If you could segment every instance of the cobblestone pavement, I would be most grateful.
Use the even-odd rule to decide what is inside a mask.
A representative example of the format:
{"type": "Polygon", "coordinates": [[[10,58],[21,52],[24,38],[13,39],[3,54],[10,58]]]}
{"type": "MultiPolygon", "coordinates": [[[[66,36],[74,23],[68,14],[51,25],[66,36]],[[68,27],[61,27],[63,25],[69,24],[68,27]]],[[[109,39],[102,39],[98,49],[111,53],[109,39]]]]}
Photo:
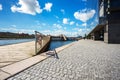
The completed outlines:
{"type": "Polygon", "coordinates": [[[58,53],[59,59],[57,59],[53,57],[51,57],[29,68],[14,76],[8,79],[9,80],[120,80],[120,44],[107,44],[103,42],[97,41],[86,40],[83,40],[76,42],[74,45],[69,47],[58,53]]]}

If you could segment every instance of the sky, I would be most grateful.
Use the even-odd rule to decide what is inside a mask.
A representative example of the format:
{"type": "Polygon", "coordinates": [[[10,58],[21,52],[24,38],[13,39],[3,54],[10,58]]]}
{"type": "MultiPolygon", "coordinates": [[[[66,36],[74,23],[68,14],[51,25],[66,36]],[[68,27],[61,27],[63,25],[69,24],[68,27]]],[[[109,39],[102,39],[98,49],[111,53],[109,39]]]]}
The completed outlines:
{"type": "Polygon", "coordinates": [[[0,0],[0,32],[8,32],[21,33],[25,33],[34,34],[34,31],[38,31],[44,34],[57,35],[61,34],[65,34],[67,36],[84,36],[84,35],[89,33],[98,23],[98,9],[97,11],[98,0],[0,0]]]}

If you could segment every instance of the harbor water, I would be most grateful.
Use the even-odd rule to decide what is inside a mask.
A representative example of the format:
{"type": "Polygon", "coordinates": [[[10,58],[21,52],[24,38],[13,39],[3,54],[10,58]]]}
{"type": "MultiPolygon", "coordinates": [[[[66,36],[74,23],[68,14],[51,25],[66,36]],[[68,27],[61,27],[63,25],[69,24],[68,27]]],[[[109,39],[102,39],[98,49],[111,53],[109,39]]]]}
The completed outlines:
{"type": "Polygon", "coordinates": [[[49,50],[54,50],[54,49],[62,46],[70,43],[74,41],[51,41],[50,45],[49,50]]]}
{"type": "MultiPolygon", "coordinates": [[[[34,41],[34,39],[11,39],[7,40],[0,40],[0,46],[8,45],[20,43],[32,41],[34,41]]],[[[62,46],[70,43],[74,41],[51,41],[49,46],[48,50],[53,50],[54,49],[62,46]]]]}
{"type": "Polygon", "coordinates": [[[0,46],[13,44],[21,43],[26,42],[33,41],[35,39],[7,39],[3,40],[0,40],[0,46]]]}

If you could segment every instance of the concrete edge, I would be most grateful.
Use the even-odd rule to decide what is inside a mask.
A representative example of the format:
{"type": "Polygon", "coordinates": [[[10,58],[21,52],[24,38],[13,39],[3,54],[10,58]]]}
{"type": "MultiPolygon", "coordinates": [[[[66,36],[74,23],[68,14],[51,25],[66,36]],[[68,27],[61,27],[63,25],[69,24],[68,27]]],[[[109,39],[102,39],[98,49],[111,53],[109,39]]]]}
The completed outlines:
{"type": "Polygon", "coordinates": [[[1,72],[1,74],[4,76],[0,76],[0,80],[3,80],[7,78],[20,72],[33,65],[41,61],[42,61],[48,57],[49,56],[44,56],[38,55],[33,57],[32,57],[22,61],[15,63],[12,64],[2,68],[0,68],[1,72]]]}
{"type": "MultiPolygon", "coordinates": [[[[33,57],[17,62],[18,63],[14,63],[10,65],[6,66],[2,68],[0,68],[1,71],[0,75],[1,73],[0,80],[3,80],[8,78],[26,69],[35,64],[48,58],[49,57],[51,56],[49,56],[45,55],[47,56],[38,55],[33,57]]],[[[57,53],[58,53],[68,47],[73,45],[75,42],[73,42],[71,43],[66,45],[56,48],[55,49],[57,53]]],[[[43,52],[42,54],[44,54],[43,52]]]]}
{"type": "Polygon", "coordinates": [[[4,80],[5,78],[10,76],[10,74],[5,72],[1,70],[0,71],[0,80],[4,80]]]}

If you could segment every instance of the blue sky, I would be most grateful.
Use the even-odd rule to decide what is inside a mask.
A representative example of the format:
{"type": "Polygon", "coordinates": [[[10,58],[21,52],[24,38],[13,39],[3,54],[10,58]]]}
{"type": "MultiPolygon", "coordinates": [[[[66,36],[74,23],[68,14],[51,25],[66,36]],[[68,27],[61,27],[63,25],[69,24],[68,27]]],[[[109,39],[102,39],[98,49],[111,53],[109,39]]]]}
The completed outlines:
{"type": "Polygon", "coordinates": [[[36,30],[42,33],[47,34],[55,35],[64,34],[67,36],[75,36],[82,35],[82,37],[85,33],[89,33],[96,25],[98,21],[97,18],[97,1],[99,0],[0,0],[0,31],[3,32],[10,32],[23,33],[21,32],[32,34],[36,30]]]}

